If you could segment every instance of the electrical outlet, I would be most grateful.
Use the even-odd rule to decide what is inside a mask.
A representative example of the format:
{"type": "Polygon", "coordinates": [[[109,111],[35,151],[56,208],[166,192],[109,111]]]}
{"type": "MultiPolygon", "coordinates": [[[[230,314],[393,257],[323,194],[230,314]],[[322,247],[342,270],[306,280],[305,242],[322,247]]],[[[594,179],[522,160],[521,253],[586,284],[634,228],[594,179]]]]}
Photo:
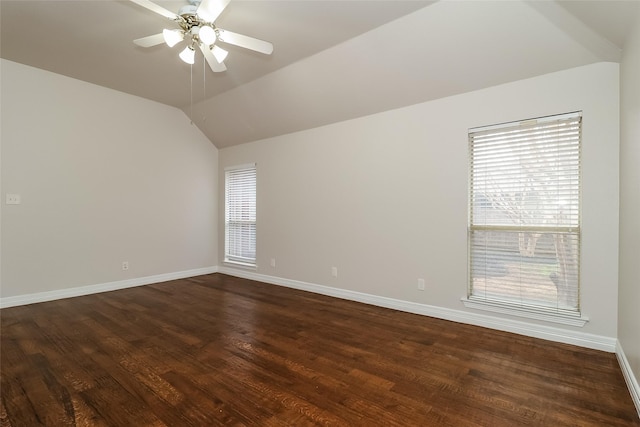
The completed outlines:
{"type": "Polygon", "coordinates": [[[270,263],[271,267],[275,268],[276,266],[276,260],[275,258],[271,258],[270,263]]]}
{"type": "Polygon", "coordinates": [[[418,281],[418,287],[417,285],[418,290],[423,291],[425,290],[425,280],[421,278],[419,278],[418,281]]]}
{"type": "Polygon", "coordinates": [[[331,268],[331,275],[336,278],[338,277],[338,271],[337,266],[336,268],[335,266],[331,268]]]}
{"type": "Polygon", "coordinates": [[[122,264],[122,270],[124,271],[129,269],[129,265],[128,261],[123,261],[122,264]]]}

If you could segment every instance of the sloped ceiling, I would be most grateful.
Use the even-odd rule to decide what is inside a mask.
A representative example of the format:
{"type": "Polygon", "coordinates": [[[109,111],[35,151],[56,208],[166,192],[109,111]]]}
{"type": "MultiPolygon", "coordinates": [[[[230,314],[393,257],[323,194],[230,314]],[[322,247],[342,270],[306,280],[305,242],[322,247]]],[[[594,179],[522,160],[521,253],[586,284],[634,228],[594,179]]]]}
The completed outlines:
{"type": "MultiPolygon", "coordinates": [[[[211,73],[198,55],[193,69],[176,58],[179,51],[162,45],[147,49],[136,47],[130,40],[153,34],[172,23],[128,1],[0,1],[0,57],[179,107],[218,148],[249,142],[551,72],[602,61],[618,61],[627,31],[640,14],[639,1],[542,1],[532,2],[510,1],[313,1],[251,1],[233,0],[217,22],[220,27],[274,42],[274,54],[268,57],[231,46],[225,73],[211,73]]],[[[156,1],[167,9],[176,10],[185,3],[156,1]]]]}

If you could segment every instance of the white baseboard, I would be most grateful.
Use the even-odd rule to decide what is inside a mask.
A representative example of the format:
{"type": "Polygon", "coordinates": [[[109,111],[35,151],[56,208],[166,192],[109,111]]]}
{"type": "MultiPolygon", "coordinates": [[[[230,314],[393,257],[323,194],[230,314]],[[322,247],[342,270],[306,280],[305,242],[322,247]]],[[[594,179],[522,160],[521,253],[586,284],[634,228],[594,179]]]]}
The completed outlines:
{"type": "Polygon", "coordinates": [[[524,335],[613,353],[617,351],[617,340],[613,338],[504,318],[395,299],[289,279],[261,274],[252,271],[222,266],[216,266],[118,281],[31,294],[0,298],[0,308],[43,302],[122,289],[218,272],[234,276],[344,299],[407,312],[524,335]]]}
{"type": "Polygon", "coordinates": [[[616,355],[620,365],[626,383],[629,390],[639,416],[640,418],[640,386],[634,374],[626,356],[621,345],[619,341],[617,341],[616,351],[616,355]]]}
{"type": "Polygon", "coordinates": [[[55,300],[92,294],[157,283],[214,273],[218,272],[218,266],[202,268],[143,277],[92,285],[69,288],[52,291],[29,294],[0,298],[0,308],[6,308],[16,306],[55,300]]]}
{"type": "Polygon", "coordinates": [[[251,271],[243,270],[222,266],[217,270],[221,273],[229,275],[287,287],[387,308],[453,321],[460,323],[469,324],[512,333],[604,351],[612,353],[616,352],[616,338],[597,335],[587,333],[504,318],[441,307],[373,295],[294,280],[261,274],[251,271]]]}
{"type": "Polygon", "coordinates": [[[232,268],[231,267],[210,267],[143,277],[113,282],[10,297],[0,298],[0,308],[4,308],[104,292],[220,272],[229,275],[339,298],[426,316],[489,328],[547,340],[615,353],[636,408],[640,417],[640,387],[619,342],[613,338],[497,317],[400,300],[294,280],[261,274],[251,271],[232,268]]]}

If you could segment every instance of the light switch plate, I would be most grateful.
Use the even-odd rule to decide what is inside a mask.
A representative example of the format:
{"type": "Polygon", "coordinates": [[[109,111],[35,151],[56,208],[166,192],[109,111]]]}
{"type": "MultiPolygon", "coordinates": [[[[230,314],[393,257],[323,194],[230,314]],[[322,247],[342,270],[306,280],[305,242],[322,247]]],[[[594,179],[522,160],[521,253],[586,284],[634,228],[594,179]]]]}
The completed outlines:
{"type": "Polygon", "coordinates": [[[6,204],[12,204],[16,205],[21,203],[21,198],[19,194],[11,194],[7,193],[6,196],[6,204]]]}

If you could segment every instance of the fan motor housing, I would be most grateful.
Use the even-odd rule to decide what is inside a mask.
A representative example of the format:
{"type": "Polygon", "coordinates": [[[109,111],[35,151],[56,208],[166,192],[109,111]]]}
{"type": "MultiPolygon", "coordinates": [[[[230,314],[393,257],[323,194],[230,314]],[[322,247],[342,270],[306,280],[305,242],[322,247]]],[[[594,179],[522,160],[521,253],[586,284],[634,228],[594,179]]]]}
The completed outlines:
{"type": "Polygon", "coordinates": [[[187,32],[191,30],[194,27],[198,27],[204,24],[205,22],[197,16],[197,11],[198,5],[194,4],[186,5],[180,8],[178,14],[182,19],[179,23],[183,30],[187,32]]]}

